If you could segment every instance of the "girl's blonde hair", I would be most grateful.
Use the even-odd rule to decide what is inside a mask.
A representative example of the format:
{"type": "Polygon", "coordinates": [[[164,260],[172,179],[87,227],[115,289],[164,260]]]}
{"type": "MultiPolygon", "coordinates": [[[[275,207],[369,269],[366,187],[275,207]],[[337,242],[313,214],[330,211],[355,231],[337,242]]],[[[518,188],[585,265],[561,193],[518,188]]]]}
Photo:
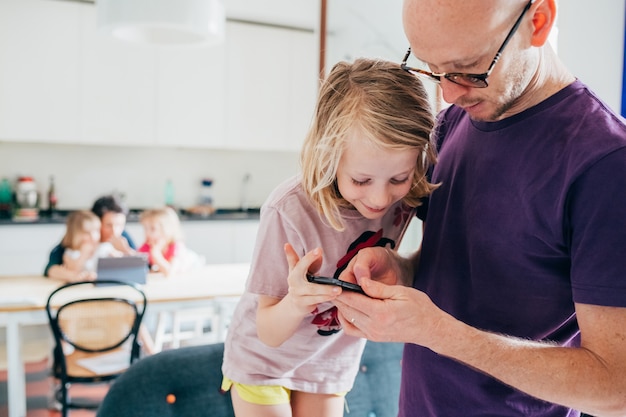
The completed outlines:
{"type": "Polygon", "coordinates": [[[170,207],[164,207],[160,208],[150,209],[143,211],[140,215],[140,222],[143,223],[146,221],[154,221],[159,224],[168,243],[172,243],[182,241],[182,231],[179,217],[175,210],[170,207]]]}
{"type": "Polygon", "coordinates": [[[72,249],[79,249],[80,243],[77,239],[79,238],[79,234],[84,231],[85,225],[91,223],[99,228],[100,228],[100,220],[98,216],[92,212],[87,210],[78,210],[70,213],[66,220],[66,231],[61,243],[62,247],[72,249]]]}
{"type": "Polygon", "coordinates": [[[420,154],[416,161],[416,168],[409,193],[403,198],[403,202],[412,207],[420,206],[420,199],[437,188],[424,177],[429,167],[436,162],[436,148],[431,142],[431,133],[434,123],[434,117],[425,89],[418,78],[400,68],[399,64],[381,60],[360,58],[351,63],[340,62],[333,67],[320,89],[314,119],[301,152],[302,182],[304,190],[316,208],[336,230],[343,231],[343,222],[340,215],[340,208],[351,206],[341,195],[336,184],[337,169],[350,133],[355,129],[361,129],[367,136],[364,140],[381,148],[395,150],[420,149],[420,154]]]}

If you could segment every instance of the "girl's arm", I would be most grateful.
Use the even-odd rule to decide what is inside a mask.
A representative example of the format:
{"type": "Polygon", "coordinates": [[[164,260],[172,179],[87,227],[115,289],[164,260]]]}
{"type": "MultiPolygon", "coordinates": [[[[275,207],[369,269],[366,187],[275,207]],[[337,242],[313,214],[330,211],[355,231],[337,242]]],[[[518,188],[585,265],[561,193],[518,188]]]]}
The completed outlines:
{"type": "Polygon", "coordinates": [[[96,247],[90,244],[84,244],[80,246],[79,256],[77,257],[71,256],[68,250],[64,253],[63,258],[63,266],[70,271],[77,273],[83,271],[85,267],[86,262],[94,255],[96,247]]]}
{"type": "Polygon", "coordinates": [[[318,268],[322,258],[322,251],[318,248],[306,254],[301,260],[290,245],[286,244],[285,249],[290,271],[288,278],[289,290],[286,296],[281,299],[264,295],[259,296],[259,303],[257,311],[257,332],[261,341],[269,346],[275,347],[279,346],[292,336],[296,331],[303,319],[314,311],[318,304],[333,300],[341,293],[341,288],[334,286],[314,284],[307,281],[306,274],[310,269],[314,272],[318,268]]]}
{"type": "Polygon", "coordinates": [[[75,282],[80,281],[95,280],[95,273],[88,271],[74,271],[70,270],[62,265],[52,265],[48,271],[48,277],[52,279],[58,280],[64,282],[75,282]]]}
{"type": "Polygon", "coordinates": [[[171,273],[172,267],[171,263],[165,257],[161,249],[157,247],[153,246],[150,249],[150,254],[152,262],[152,265],[157,267],[159,272],[167,276],[171,273]]]}

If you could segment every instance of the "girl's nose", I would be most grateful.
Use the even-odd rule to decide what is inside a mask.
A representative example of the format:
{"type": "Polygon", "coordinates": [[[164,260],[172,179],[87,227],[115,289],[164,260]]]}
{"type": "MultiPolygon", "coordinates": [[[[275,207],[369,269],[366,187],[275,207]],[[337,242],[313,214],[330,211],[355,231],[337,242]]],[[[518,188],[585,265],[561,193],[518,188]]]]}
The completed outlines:
{"type": "Polygon", "coordinates": [[[371,205],[374,206],[371,208],[383,208],[388,206],[392,199],[392,194],[388,191],[387,187],[381,187],[372,193],[369,200],[371,205]]]}

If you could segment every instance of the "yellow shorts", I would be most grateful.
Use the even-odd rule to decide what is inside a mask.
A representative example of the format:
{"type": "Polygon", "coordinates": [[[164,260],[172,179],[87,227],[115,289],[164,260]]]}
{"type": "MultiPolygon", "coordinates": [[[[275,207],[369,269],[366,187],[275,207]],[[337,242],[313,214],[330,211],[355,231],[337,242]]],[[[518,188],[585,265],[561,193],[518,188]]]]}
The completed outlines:
{"type": "Polygon", "coordinates": [[[237,389],[237,394],[245,401],[250,403],[262,405],[270,405],[289,404],[290,402],[291,390],[281,386],[271,385],[249,385],[237,383],[224,376],[222,383],[221,390],[225,392],[230,390],[233,386],[237,389]]]}
{"type": "MultiPolygon", "coordinates": [[[[290,404],[291,390],[283,386],[271,385],[250,385],[237,383],[224,376],[221,387],[224,392],[229,391],[233,386],[237,389],[237,394],[245,401],[251,403],[261,405],[271,405],[290,404]]],[[[345,396],[347,393],[338,393],[337,396],[345,396]]]]}

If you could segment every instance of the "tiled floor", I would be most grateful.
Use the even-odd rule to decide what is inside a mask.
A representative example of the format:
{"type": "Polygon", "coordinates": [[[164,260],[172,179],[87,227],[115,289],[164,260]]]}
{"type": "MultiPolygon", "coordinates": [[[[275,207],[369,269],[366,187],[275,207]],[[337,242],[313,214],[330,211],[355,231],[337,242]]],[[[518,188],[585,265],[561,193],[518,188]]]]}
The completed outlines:
{"type": "MultiPolygon", "coordinates": [[[[49,376],[48,359],[39,362],[26,364],[27,378],[27,417],[61,417],[61,412],[49,409],[49,399],[53,388],[53,381],[49,376]]],[[[92,386],[77,384],[71,387],[70,392],[73,398],[87,398],[97,401],[103,398],[108,389],[108,385],[104,384],[92,386]]],[[[8,417],[6,381],[6,371],[0,371],[0,417],[8,417]]],[[[94,417],[96,413],[92,410],[82,410],[77,409],[69,411],[70,417],[94,417]]]]}

